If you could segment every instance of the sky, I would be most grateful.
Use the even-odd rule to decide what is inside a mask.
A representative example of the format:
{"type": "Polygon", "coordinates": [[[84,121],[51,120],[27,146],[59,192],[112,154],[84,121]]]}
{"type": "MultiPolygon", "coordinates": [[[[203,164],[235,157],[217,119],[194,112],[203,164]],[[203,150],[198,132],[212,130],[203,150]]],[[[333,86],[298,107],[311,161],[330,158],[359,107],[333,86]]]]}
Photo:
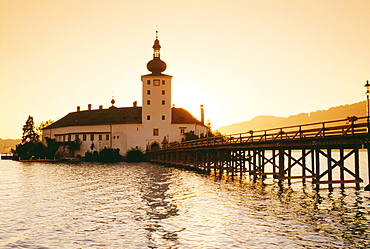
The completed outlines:
{"type": "Polygon", "coordinates": [[[165,74],[172,75],[172,103],[188,110],[196,117],[200,118],[199,106],[204,105],[206,120],[210,120],[213,129],[223,126],[249,120],[258,115],[271,115],[285,117],[295,114],[327,109],[334,106],[356,103],[366,98],[364,85],[370,77],[370,0],[364,0],[192,0],[65,0],[61,1],[45,0],[0,0],[0,138],[21,138],[23,126],[29,115],[33,116],[36,125],[48,120],[58,120],[81,105],[81,110],[86,110],[89,103],[95,110],[101,105],[108,108],[113,95],[118,107],[128,107],[136,100],[141,107],[142,100],[140,76],[150,73],[146,68],[147,62],[152,59],[154,38],[157,25],[161,47],[161,58],[168,65],[165,74]]]}

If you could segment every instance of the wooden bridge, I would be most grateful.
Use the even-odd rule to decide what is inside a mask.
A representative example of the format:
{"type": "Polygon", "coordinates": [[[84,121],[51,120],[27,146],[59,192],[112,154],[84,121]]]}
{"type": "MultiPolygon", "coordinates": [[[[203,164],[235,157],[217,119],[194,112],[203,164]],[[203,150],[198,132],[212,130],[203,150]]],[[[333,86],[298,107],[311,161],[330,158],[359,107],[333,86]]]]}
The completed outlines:
{"type": "MultiPolygon", "coordinates": [[[[363,181],[360,176],[360,155],[366,158],[369,183],[370,181],[370,166],[369,117],[348,117],[347,119],[285,127],[272,129],[253,131],[216,137],[212,137],[172,144],[154,151],[147,151],[147,157],[149,161],[158,163],[192,167],[203,170],[209,171],[213,170],[220,173],[225,172],[241,176],[247,173],[255,179],[259,177],[265,178],[270,175],[279,180],[287,180],[290,185],[292,179],[299,179],[304,183],[309,177],[318,190],[322,184],[326,184],[331,192],[334,184],[339,184],[343,188],[350,183],[358,189],[363,181]]],[[[364,188],[370,192],[370,184],[364,188]]]]}

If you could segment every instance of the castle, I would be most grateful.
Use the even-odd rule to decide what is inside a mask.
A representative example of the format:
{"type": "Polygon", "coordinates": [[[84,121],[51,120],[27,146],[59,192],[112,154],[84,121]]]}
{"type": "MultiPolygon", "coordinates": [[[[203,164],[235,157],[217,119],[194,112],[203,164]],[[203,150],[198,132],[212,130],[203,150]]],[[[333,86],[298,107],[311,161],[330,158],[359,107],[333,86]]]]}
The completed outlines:
{"type": "Polygon", "coordinates": [[[156,149],[176,141],[181,141],[185,132],[193,131],[197,135],[206,133],[207,128],[204,124],[204,118],[202,106],[201,107],[201,121],[198,120],[186,110],[182,108],[176,108],[172,106],[171,97],[171,92],[172,76],[163,74],[167,66],[165,62],[160,59],[160,44],[157,31],[153,47],[153,59],[147,63],[147,69],[152,73],[141,76],[142,88],[142,107],[138,106],[136,100],[131,107],[116,107],[114,99],[112,99],[110,108],[105,109],[101,106],[97,109],[92,109],[90,103],[87,110],[83,110],[78,106],[76,112],[71,112],[51,125],[43,129],[43,141],[45,144],[47,138],[54,139],[61,144],[58,153],[63,156],[82,156],[88,151],[98,151],[104,148],[111,148],[120,149],[121,154],[132,148],[138,148],[142,150],[149,149],[156,149]],[[68,150],[68,145],[77,140],[81,142],[79,150],[72,152],[68,150]]]}

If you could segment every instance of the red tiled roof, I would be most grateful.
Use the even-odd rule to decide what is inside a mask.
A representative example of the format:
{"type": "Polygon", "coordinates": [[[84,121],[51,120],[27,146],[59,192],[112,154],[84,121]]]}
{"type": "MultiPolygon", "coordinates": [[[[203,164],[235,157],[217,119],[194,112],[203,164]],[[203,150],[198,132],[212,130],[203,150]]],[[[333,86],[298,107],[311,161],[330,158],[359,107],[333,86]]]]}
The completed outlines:
{"type": "MultiPolygon", "coordinates": [[[[75,126],[101,125],[116,124],[138,124],[142,123],[142,107],[125,107],[121,108],[111,107],[107,109],[89,110],[82,111],[72,112],[68,114],[54,123],[44,129],[49,129],[62,127],[75,126]]],[[[172,123],[197,124],[201,125],[202,123],[199,121],[186,110],[182,108],[172,108],[172,123]]]]}

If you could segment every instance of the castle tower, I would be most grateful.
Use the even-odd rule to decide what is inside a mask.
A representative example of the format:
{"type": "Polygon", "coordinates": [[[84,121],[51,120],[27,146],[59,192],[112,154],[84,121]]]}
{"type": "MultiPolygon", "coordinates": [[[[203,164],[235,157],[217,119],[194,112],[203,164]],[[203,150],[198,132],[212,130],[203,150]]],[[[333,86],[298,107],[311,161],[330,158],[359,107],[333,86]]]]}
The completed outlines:
{"type": "Polygon", "coordinates": [[[172,76],[168,75],[162,73],[167,67],[165,62],[160,59],[160,49],[161,47],[158,38],[158,31],[156,31],[156,38],[153,47],[153,59],[147,63],[147,69],[152,73],[141,76],[142,86],[142,123],[153,128],[153,136],[163,137],[164,133],[160,131],[169,126],[172,120],[171,113],[171,82],[172,76]],[[156,128],[159,133],[160,134],[156,134],[156,128]]]}

